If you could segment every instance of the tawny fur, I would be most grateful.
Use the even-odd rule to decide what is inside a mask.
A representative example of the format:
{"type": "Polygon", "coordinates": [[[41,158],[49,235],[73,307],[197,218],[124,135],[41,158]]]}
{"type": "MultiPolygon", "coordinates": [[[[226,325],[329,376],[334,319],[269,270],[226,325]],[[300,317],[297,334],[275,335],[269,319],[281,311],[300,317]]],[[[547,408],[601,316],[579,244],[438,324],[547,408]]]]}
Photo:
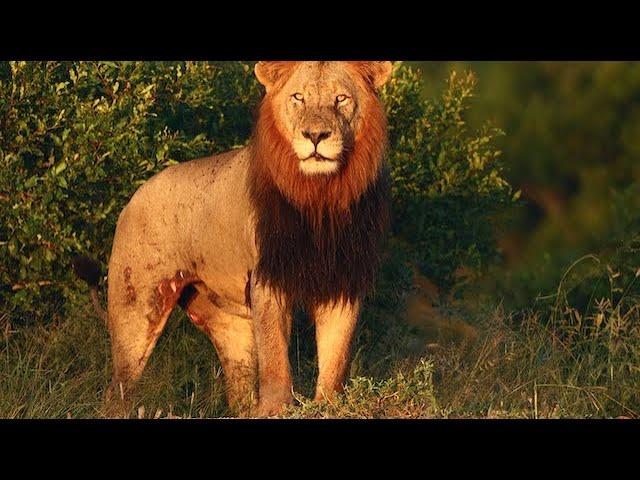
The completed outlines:
{"type": "Polygon", "coordinates": [[[255,74],[267,89],[252,141],[248,147],[170,167],[153,177],[137,191],[119,217],[108,271],[108,320],[114,368],[109,402],[120,402],[141,374],[172,309],[179,302],[196,326],[211,338],[223,366],[230,405],[240,413],[264,416],[276,414],[293,399],[288,350],[293,304],[303,304],[316,320],[319,367],[316,398],[329,397],[341,389],[349,357],[349,349],[362,298],[371,287],[377,263],[377,245],[387,225],[387,188],[382,166],[386,142],[386,122],[376,91],[390,76],[390,62],[258,62],[255,74]],[[314,161],[335,161],[340,166],[333,173],[312,175],[298,152],[316,150],[314,161]],[[337,152],[334,158],[323,158],[320,152],[337,152]],[[311,137],[317,140],[312,146],[302,144],[311,137]]]}

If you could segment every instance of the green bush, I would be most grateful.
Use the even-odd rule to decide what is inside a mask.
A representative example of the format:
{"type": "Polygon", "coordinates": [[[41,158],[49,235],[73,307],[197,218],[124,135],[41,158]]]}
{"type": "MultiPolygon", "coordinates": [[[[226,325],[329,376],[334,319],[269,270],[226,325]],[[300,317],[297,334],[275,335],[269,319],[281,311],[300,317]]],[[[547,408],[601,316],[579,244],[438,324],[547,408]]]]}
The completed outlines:
{"type": "Polygon", "coordinates": [[[394,79],[383,91],[390,120],[390,158],[394,215],[394,231],[409,247],[422,271],[443,288],[453,284],[455,271],[463,266],[473,271],[481,270],[489,262],[495,259],[494,226],[490,220],[504,207],[517,199],[519,192],[513,194],[509,185],[504,179],[500,153],[495,146],[495,139],[503,133],[498,129],[487,124],[478,131],[468,131],[465,117],[476,83],[474,75],[469,72],[460,77],[453,71],[450,75],[443,93],[437,100],[420,100],[422,86],[418,72],[404,67],[396,72],[394,79]]]}
{"type": "MultiPolygon", "coordinates": [[[[172,164],[247,143],[251,131],[252,111],[261,94],[250,63],[158,62],[5,62],[0,64],[0,237],[0,303],[13,312],[12,318],[51,318],[64,311],[65,302],[80,288],[69,266],[75,253],[86,253],[107,263],[117,216],[137,187],[153,174],[172,164]]],[[[479,269],[496,255],[489,220],[496,210],[512,199],[493,143],[497,130],[489,128],[470,134],[465,127],[464,114],[474,86],[473,76],[451,77],[441,98],[430,103],[420,100],[420,74],[400,64],[383,92],[390,120],[390,156],[396,233],[425,271],[438,282],[448,286],[460,265],[479,269]]]]}

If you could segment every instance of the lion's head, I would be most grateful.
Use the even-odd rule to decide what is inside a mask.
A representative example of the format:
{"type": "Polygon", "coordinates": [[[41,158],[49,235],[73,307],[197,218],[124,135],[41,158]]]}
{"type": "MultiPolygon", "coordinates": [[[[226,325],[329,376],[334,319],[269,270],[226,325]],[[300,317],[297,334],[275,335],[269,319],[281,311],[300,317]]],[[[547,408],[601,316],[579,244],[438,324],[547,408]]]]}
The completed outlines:
{"type": "Polygon", "coordinates": [[[302,208],[324,207],[345,209],[360,196],[366,188],[378,175],[386,142],[386,124],[383,108],[375,92],[391,77],[391,62],[337,62],[257,62],[255,69],[256,78],[266,87],[266,94],[261,105],[256,131],[256,144],[259,166],[291,202],[302,208]]]}
{"type": "Polygon", "coordinates": [[[382,171],[383,157],[387,139],[385,114],[376,90],[390,78],[391,62],[259,62],[255,69],[256,76],[267,89],[260,108],[253,139],[249,181],[250,194],[256,210],[256,235],[260,256],[255,272],[259,280],[265,281],[292,301],[308,306],[343,299],[356,300],[372,289],[379,259],[378,244],[388,228],[388,181],[382,171]]]}

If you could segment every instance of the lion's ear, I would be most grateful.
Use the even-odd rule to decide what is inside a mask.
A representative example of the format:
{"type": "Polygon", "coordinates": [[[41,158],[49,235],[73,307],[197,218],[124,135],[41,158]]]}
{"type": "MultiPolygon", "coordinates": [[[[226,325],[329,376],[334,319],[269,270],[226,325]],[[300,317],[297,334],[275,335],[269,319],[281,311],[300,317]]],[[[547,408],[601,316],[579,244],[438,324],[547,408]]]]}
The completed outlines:
{"type": "Polygon", "coordinates": [[[274,86],[290,69],[293,63],[288,61],[260,61],[255,64],[254,72],[259,82],[268,89],[274,86]]]}
{"type": "Polygon", "coordinates": [[[392,72],[393,68],[392,62],[388,61],[375,61],[370,63],[370,69],[372,73],[372,77],[373,83],[376,88],[382,87],[391,77],[392,72]]]}
{"type": "Polygon", "coordinates": [[[391,77],[393,66],[391,61],[367,61],[365,62],[357,62],[365,74],[368,79],[376,89],[382,87],[391,77]]]}

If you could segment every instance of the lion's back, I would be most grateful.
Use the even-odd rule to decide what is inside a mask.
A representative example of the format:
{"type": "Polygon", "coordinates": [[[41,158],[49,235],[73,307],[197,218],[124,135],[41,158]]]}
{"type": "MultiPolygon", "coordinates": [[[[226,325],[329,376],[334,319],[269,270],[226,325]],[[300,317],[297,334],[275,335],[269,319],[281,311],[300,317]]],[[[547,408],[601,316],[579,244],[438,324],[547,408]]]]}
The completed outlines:
{"type": "Polygon", "coordinates": [[[150,178],[138,188],[120,215],[117,230],[129,229],[144,230],[147,235],[167,237],[167,231],[173,231],[181,237],[189,235],[195,225],[202,225],[203,221],[219,224],[221,216],[229,220],[228,210],[240,210],[235,214],[240,216],[247,207],[248,201],[246,191],[246,173],[248,161],[248,152],[244,149],[236,149],[217,155],[192,160],[167,167],[150,178]],[[132,225],[127,229],[126,224],[132,225]]]}

